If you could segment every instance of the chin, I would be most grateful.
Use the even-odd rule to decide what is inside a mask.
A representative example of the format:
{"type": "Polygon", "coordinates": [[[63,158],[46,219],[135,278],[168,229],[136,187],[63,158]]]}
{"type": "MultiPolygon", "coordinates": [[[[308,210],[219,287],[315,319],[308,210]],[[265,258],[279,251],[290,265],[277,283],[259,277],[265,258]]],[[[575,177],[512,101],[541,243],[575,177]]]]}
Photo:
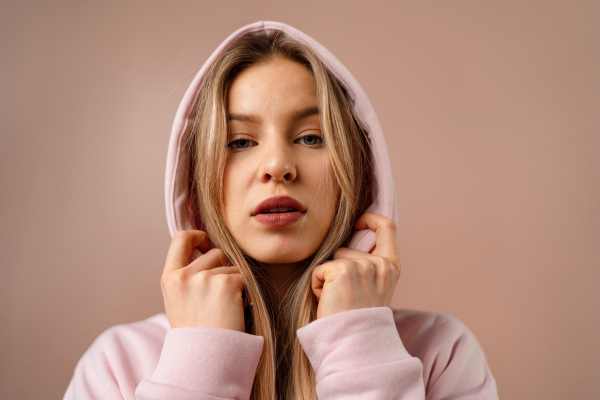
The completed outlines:
{"type": "Polygon", "coordinates": [[[255,260],[264,264],[292,264],[300,262],[310,257],[318,250],[319,244],[311,246],[295,246],[290,244],[278,243],[271,243],[267,244],[263,243],[260,247],[250,246],[245,250],[244,245],[242,248],[247,255],[255,260]]]}
{"type": "Polygon", "coordinates": [[[265,265],[285,265],[296,264],[305,259],[296,259],[284,254],[280,255],[271,255],[267,257],[261,257],[260,255],[257,257],[251,257],[255,260],[265,265]]]}
{"type": "Polygon", "coordinates": [[[264,264],[294,264],[302,261],[311,256],[315,252],[300,255],[297,253],[292,253],[288,251],[282,251],[270,252],[266,253],[262,251],[254,254],[248,253],[249,256],[255,260],[264,264]]]}

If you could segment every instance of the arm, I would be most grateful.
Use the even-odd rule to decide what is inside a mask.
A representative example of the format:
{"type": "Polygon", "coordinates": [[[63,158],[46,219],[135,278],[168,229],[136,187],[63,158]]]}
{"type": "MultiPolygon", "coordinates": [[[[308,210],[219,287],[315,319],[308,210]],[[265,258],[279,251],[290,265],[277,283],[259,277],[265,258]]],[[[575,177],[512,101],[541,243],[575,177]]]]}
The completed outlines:
{"type": "Polygon", "coordinates": [[[459,320],[448,315],[406,310],[394,311],[396,326],[403,342],[408,352],[422,361],[426,395],[426,400],[457,399],[483,399],[498,400],[496,384],[486,360],[484,353],[476,338],[466,326],[459,320]]]}
{"type": "Polygon", "coordinates": [[[425,399],[421,362],[406,351],[395,327],[393,316],[389,306],[400,272],[396,238],[396,228],[394,222],[374,213],[365,213],[354,223],[357,229],[372,229],[376,234],[376,245],[370,253],[341,247],[335,252],[332,260],[315,267],[312,274],[312,289],[318,301],[317,320],[298,330],[297,334],[301,344],[316,373],[317,393],[320,399],[425,399]]]}
{"type": "Polygon", "coordinates": [[[226,329],[210,328],[178,328],[172,330],[167,334],[157,368],[151,378],[141,382],[136,391],[136,399],[199,399],[206,400],[237,399],[248,399],[250,394],[263,343],[262,337],[226,329]]]}
{"type": "Polygon", "coordinates": [[[109,398],[168,399],[172,398],[195,399],[245,399],[249,398],[256,370],[262,350],[263,338],[244,333],[243,284],[237,268],[229,265],[224,253],[218,249],[211,249],[206,233],[199,231],[178,231],[173,237],[161,279],[161,284],[168,323],[164,321],[161,335],[146,342],[149,326],[119,326],[106,331],[91,347],[79,363],[65,398],[109,398]],[[190,255],[195,248],[204,253],[190,262],[190,255]]]}
{"type": "Polygon", "coordinates": [[[321,400],[331,400],[370,399],[374,400],[393,399],[426,399],[422,375],[422,365],[419,359],[411,356],[405,349],[396,329],[391,309],[384,307],[352,310],[338,313],[317,320],[298,330],[297,334],[301,344],[317,375],[317,394],[321,400]]]}
{"type": "Polygon", "coordinates": [[[79,362],[64,399],[105,399],[109,398],[138,399],[248,399],[263,345],[263,338],[236,331],[216,328],[178,328],[169,330],[165,335],[165,328],[157,329],[145,322],[114,327],[103,333],[92,345],[79,362]]]}
{"type": "Polygon", "coordinates": [[[378,399],[475,400],[498,400],[498,395],[495,381],[487,364],[484,354],[475,337],[460,321],[447,315],[404,311],[393,314],[389,308],[379,307],[342,312],[316,321],[298,330],[298,337],[317,375],[317,392],[321,400],[378,399]]]}

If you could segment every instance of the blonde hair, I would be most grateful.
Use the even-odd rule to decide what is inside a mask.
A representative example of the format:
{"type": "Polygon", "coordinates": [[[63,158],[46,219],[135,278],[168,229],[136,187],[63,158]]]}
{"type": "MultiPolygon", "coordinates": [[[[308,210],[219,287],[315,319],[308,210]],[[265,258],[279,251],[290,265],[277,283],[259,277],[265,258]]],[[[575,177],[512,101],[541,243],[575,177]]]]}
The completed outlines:
{"type": "Polygon", "coordinates": [[[280,32],[271,38],[264,35],[246,35],[229,44],[210,67],[203,81],[201,91],[193,112],[194,121],[188,143],[191,155],[190,180],[197,220],[202,220],[202,226],[197,228],[206,231],[214,246],[222,249],[231,263],[239,268],[245,285],[245,295],[252,306],[252,325],[249,332],[264,337],[264,346],[255,377],[251,398],[256,400],[291,399],[317,399],[315,373],[296,336],[296,331],[316,319],[317,301],[311,290],[311,275],[314,267],[331,258],[336,249],[348,242],[352,232],[352,225],[369,200],[370,174],[368,139],[354,115],[346,91],[324,64],[306,45],[280,32]],[[336,182],[339,187],[338,205],[328,234],[315,254],[307,261],[307,265],[288,293],[283,304],[283,319],[288,331],[280,332],[274,327],[275,314],[270,303],[268,284],[260,272],[260,264],[244,254],[227,228],[223,214],[222,178],[227,155],[227,110],[226,105],[227,85],[242,71],[252,65],[282,57],[297,61],[310,70],[315,80],[324,144],[331,162],[336,182]],[[281,349],[276,349],[277,335],[282,335],[286,345],[281,349]]]}

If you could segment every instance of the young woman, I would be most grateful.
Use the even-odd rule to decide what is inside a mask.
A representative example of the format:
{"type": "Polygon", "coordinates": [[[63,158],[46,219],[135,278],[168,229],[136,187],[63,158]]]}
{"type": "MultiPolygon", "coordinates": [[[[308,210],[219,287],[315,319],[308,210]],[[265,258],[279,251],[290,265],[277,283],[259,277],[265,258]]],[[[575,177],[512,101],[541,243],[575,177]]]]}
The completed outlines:
{"type": "Polygon", "coordinates": [[[394,223],[396,215],[393,185],[383,134],[368,99],[356,81],[334,56],[311,38],[289,26],[274,22],[258,22],[234,32],[210,57],[189,88],[177,113],[170,142],[166,184],[167,214],[172,237],[161,282],[166,312],[143,321],[113,328],[100,335],[80,361],[64,398],[211,399],[489,399],[497,398],[495,383],[482,351],[473,335],[459,321],[444,315],[404,310],[395,312],[388,307],[400,273],[394,223]]]}

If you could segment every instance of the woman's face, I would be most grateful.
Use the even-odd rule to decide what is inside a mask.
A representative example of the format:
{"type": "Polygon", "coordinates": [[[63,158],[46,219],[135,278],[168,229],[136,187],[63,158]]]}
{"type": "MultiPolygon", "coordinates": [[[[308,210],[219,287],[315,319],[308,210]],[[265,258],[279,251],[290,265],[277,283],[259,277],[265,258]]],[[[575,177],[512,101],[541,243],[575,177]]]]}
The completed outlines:
{"type": "Polygon", "coordinates": [[[281,57],[248,67],[229,84],[227,101],[228,123],[228,152],[223,181],[226,225],[246,255],[266,264],[283,264],[296,263],[314,254],[328,233],[337,206],[338,190],[326,147],[323,145],[315,82],[310,71],[299,63],[281,57]]]}

